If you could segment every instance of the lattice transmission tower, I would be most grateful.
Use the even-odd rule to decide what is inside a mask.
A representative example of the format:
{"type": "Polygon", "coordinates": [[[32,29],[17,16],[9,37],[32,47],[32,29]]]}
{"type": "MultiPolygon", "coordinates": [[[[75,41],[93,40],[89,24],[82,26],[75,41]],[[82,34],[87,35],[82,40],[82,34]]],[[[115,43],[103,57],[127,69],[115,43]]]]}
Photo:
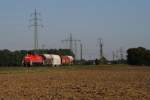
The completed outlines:
{"type": "Polygon", "coordinates": [[[38,41],[39,43],[38,39],[38,35],[39,27],[43,27],[43,25],[39,23],[41,20],[40,18],[39,18],[41,14],[37,12],[36,8],[35,10],[31,15],[31,19],[30,20],[31,24],[30,27],[32,27],[34,32],[34,50],[37,50],[38,48],[38,41]]]}
{"type": "Polygon", "coordinates": [[[99,57],[100,55],[99,59],[103,58],[104,54],[103,56],[103,42],[102,38],[100,38],[98,39],[99,45],[99,57]]]}

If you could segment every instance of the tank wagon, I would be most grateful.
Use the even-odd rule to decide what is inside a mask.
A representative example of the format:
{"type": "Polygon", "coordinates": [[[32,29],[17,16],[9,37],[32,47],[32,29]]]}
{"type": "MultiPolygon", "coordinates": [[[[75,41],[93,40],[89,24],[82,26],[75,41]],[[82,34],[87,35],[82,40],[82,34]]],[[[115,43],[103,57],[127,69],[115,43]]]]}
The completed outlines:
{"type": "Polygon", "coordinates": [[[73,60],[74,60],[72,56],[61,56],[54,54],[40,54],[42,55],[36,54],[28,54],[23,58],[22,63],[24,66],[31,66],[35,64],[38,65],[36,64],[40,65],[55,66],[65,65],[69,65],[73,64],[73,60]]]}
{"type": "Polygon", "coordinates": [[[45,58],[44,63],[45,61],[45,65],[59,66],[61,65],[61,57],[59,55],[53,54],[43,54],[44,58],[45,58]]]}
{"type": "Polygon", "coordinates": [[[43,54],[45,64],[44,62],[44,65],[52,65],[52,56],[49,54],[43,54]]]}
{"type": "Polygon", "coordinates": [[[71,56],[61,56],[61,59],[62,65],[69,65],[73,64],[73,57],[71,56]]]}
{"type": "Polygon", "coordinates": [[[73,64],[74,60],[73,56],[68,56],[70,60],[70,64],[73,64]]]}

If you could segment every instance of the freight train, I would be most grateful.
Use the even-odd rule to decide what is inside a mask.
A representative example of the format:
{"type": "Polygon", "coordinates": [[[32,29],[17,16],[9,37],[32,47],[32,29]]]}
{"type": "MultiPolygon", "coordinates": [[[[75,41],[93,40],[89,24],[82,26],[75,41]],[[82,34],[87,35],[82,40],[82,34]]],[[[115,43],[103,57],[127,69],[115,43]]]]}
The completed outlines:
{"type": "Polygon", "coordinates": [[[22,64],[25,66],[27,66],[40,65],[53,66],[68,65],[72,65],[74,61],[74,57],[72,56],[62,56],[54,54],[28,54],[24,57],[23,56],[22,64]]]}

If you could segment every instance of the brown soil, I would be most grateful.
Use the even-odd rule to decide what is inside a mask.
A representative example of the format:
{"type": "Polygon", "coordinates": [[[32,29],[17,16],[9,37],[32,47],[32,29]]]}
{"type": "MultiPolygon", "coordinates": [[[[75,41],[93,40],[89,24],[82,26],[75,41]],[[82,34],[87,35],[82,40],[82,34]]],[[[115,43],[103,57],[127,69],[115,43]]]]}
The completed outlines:
{"type": "Polygon", "coordinates": [[[30,72],[9,74],[0,74],[0,100],[150,100],[150,70],[144,69],[133,70],[115,69],[112,70],[108,69],[98,69],[92,70],[88,69],[74,70],[56,69],[52,69],[46,72],[30,72]]]}

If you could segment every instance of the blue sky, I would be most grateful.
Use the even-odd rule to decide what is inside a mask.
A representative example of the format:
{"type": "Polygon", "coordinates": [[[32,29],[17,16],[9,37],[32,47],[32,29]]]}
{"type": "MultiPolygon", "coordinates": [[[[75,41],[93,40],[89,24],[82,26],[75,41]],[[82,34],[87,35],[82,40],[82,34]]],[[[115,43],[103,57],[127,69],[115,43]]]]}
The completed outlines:
{"type": "Polygon", "coordinates": [[[112,51],[115,51],[121,47],[125,50],[131,47],[135,47],[142,46],[146,48],[150,49],[150,44],[149,46],[150,41],[149,36],[150,38],[150,5],[149,7],[150,1],[148,0],[1,0],[0,3],[0,49],[20,50],[21,49],[33,49],[33,31],[28,27],[30,23],[28,19],[31,19],[30,14],[34,11],[35,7],[41,14],[42,23],[44,26],[44,28],[41,28],[39,32],[39,48],[43,44],[45,44],[45,48],[61,48],[65,46],[61,42],[61,40],[68,38],[68,33],[72,33],[74,38],[82,40],[84,47],[83,51],[84,53],[84,57],[88,59],[94,59],[98,57],[98,45],[97,40],[100,36],[104,42],[104,55],[110,59],[112,55],[112,51]]]}

